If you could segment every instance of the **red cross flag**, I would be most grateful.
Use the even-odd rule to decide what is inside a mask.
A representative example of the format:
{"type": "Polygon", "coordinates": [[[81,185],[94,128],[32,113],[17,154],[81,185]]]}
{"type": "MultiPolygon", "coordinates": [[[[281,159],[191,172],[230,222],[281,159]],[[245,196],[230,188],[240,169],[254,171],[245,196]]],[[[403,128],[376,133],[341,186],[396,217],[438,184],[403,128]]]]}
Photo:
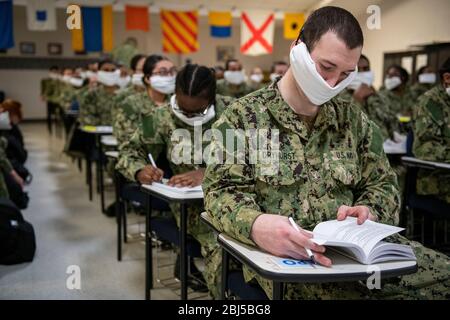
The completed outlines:
{"type": "Polygon", "coordinates": [[[273,45],[275,21],[273,13],[265,11],[255,11],[251,12],[243,12],[241,19],[241,46],[240,50],[242,54],[247,55],[254,56],[268,54],[272,53],[273,45]]]}

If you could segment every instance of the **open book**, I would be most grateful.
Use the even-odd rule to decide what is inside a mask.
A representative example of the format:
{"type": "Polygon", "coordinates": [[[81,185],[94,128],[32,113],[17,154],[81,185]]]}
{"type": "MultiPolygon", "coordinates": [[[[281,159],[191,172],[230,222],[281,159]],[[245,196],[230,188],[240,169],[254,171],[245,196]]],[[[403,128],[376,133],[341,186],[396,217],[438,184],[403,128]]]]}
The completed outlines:
{"type": "Polygon", "coordinates": [[[190,193],[201,193],[202,191],[202,187],[201,185],[194,187],[175,187],[167,185],[168,179],[164,179],[163,178],[162,183],[157,182],[153,182],[152,185],[155,189],[163,190],[173,192],[181,193],[185,194],[190,193]]]}
{"type": "Polygon", "coordinates": [[[363,264],[370,264],[390,261],[411,260],[416,260],[413,250],[410,246],[386,242],[381,240],[387,237],[399,232],[403,230],[403,228],[374,222],[367,219],[362,225],[357,225],[357,219],[353,217],[348,217],[342,221],[333,220],[320,223],[313,229],[314,238],[311,240],[317,244],[329,247],[363,264]]]}

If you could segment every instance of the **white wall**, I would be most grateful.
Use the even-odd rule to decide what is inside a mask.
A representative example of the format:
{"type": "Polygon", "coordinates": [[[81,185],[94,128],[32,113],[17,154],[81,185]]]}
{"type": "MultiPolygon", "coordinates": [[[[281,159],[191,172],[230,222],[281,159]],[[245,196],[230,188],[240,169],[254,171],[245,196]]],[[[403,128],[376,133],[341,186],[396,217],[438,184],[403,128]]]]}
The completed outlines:
{"type": "MultiPolygon", "coordinates": [[[[450,20],[448,16],[450,9],[450,0],[364,0],[356,2],[352,0],[336,0],[329,3],[333,5],[341,6],[348,9],[358,16],[365,35],[365,42],[364,53],[369,57],[376,77],[376,86],[381,85],[383,68],[383,54],[387,52],[408,50],[409,45],[429,43],[435,41],[445,41],[450,42],[450,20]],[[370,4],[378,4],[381,8],[382,30],[368,30],[366,24],[367,15],[364,9],[370,4]]],[[[180,57],[169,55],[177,65],[184,63],[186,58],[191,58],[194,62],[212,66],[217,65],[216,52],[216,45],[229,45],[234,46],[236,55],[243,63],[248,71],[257,65],[267,70],[274,60],[287,60],[290,41],[284,39],[281,19],[276,21],[274,48],[274,54],[257,57],[242,56],[239,52],[240,34],[240,22],[238,18],[233,18],[233,34],[231,38],[223,39],[210,38],[207,17],[201,15],[199,36],[200,52],[180,57]]],[[[0,88],[6,91],[7,95],[22,101],[24,105],[24,114],[26,119],[35,118],[44,118],[46,112],[39,99],[39,78],[46,75],[46,70],[29,71],[0,70],[0,88]]],[[[19,45],[20,41],[34,41],[37,45],[37,56],[47,56],[47,42],[59,42],[63,44],[63,57],[73,57],[70,32],[65,28],[65,12],[61,9],[57,9],[57,15],[59,30],[54,32],[32,32],[27,30],[25,6],[14,6],[14,32],[16,47],[7,52],[6,56],[20,56],[19,45]]],[[[137,38],[140,51],[148,54],[153,53],[161,53],[161,37],[160,20],[158,14],[151,14],[150,20],[151,26],[150,32],[146,33],[139,31],[125,31],[125,17],[123,12],[114,12],[114,39],[116,44],[122,43],[127,37],[132,36],[137,38]]],[[[98,56],[98,54],[90,54],[89,56],[98,56]]]]}
{"type": "Polygon", "coordinates": [[[376,81],[375,85],[380,87],[383,77],[383,54],[387,52],[403,51],[410,50],[409,46],[435,42],[450,42],[450,0],[384,0],[379,4],[381,9],[381,30],[368,30],[366,24],[367,15],[360,16],[360,22],[364,32],[365,40],[365,44],[363,52],[370,58],[372,70],[375,72],[376,81]]]}
{"type": "MultiPolygon", "coordinates": [[[[191,58],[193,62],[211,66],[218,64],[216,53],[216,46],[234,46],[235,56],[242,61],[247,71],[254,67],[259,66],[266,70],[270,69],[272,63],[276,60],[287,60],[290,42],[283,37],[283,27],[281,19],[276,21],[274,48],[273,54],[256,57],[242,56],[239,51],[240,41],[240,20],[236,18],[233,19],[232,37],[224,39],[212,38],[209,34],[209,28],[206,16],[201,16],[199,20],[200,27],[199,36],[200,50],[196,53],[179,57],[173,54],[167,55],[178,65],[184,64],[186,58],[191,58]]],[[[65,28],[66,16],[64,9],[57,9],[57,20],[58,30],[49,32],[35,32],[27,30],[25,6],[14,6],[14,27],[15,47],[0,56],[14,57],[18,56],[25,57],[30,55],[20,55],[19,44],[23,41],[30,41],[36,43],[36,57],[47,57],[47,43],[52,42],[63,43],[63,52],[62,57],[98,57],[99,53],[92,53],[86,56],[76,56],[71,49],[71,32],[65,28]]],[[[0,90],[5,91],[7,96],[21,101],[24,106],[24,115],[25,119],[45,118],[45,109],[39,99],[39,80],[47,74],[46,70],[27,71],[19,70],[0,70],[0,90]]],[[[137,38],[140,51],[147,54],[156,53],[162,54],[162,44],[159,14],[150,14],[150,32],[146,33],[141,31],[125,31],[125,16],[123,12],[114,12],[114,38],[115,44],[120,44],[127,38],[131,36],[137,38]]]]}
{"type": "Polygon", "coordinates": [[[49,73],[45,70],[0,70],[0,89],[5,92],[7,98],[11,98],[20,101],[22,104],[24,119],[44,119],[46,116],[46,104],[40,100],[40,80],[49,73]]]}

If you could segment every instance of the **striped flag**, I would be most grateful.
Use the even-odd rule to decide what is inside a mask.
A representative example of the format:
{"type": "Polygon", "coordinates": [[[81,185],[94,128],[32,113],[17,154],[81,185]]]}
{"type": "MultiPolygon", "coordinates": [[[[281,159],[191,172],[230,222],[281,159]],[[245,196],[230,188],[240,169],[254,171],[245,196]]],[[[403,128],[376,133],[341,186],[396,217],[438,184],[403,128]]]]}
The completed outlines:
{"type": "Polygon", "coordinates": [[[167,53],[175,53],[183,54],[195,52],[199,49],[198,38],[198,15],[197,11],[174,11],[162,10],[160,14],[161,20],[161,27],[163,34],[162,41],[163,51],[167,53]]]}
{"type": "Polygon", "coordinates": [[[74,51],[79,52],[85,51],[86,52],[110,52],[113,48],[113,16],[112,5],[101,7],[81,7],[82,19],[82,27],[80,31],[76,29],[72,30],[72,47],[74,51]]]}

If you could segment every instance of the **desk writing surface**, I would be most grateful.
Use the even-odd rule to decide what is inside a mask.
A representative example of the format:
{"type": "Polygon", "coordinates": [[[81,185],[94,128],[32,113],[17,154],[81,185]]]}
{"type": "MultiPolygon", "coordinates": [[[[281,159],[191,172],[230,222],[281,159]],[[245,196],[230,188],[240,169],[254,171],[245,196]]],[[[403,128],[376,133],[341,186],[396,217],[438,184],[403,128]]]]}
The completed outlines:
{"type": "Polygon", "coordinates": [[[152,185],[144,185],[146,184],[142,185],[143,188],[168,198],[176,200],[188,200],[203,199],[204,197],[203,191],[187,193],[183,193],[175,192],[167,190],[163,190],[156,188],[152,185]]]}
{"type": "Polygon", "coordinates": [[[113,130],[112,126],[94,126],[86,125],[81,127],[81,130],[88,133],[93,133],[110,134],[114,131],[113,130]]]}
{"type": "Polygon", "coordinates": [[[417,158],[411,157],[402,157],[402,159],[404,162],[408,162],[416,164],[421,164],[431,166],[436,168],[437,169],[446,169],[450,170],[450,163],[435,162],[423,160],[417,158]]]}
{"type": "Polygon", "coordinates": [[[119,154],[119,152],[117,151],[109,151],[105,152],[105,155],[108,157],[117,159],[119,154]]]}
{"type": "Polygon", "coordinates": [[[326,255],[332,260],[333,264],[331,268],[329,268],[314,264],[312,268],[300,268],[288,269],[279,267],[273,260],[274,256],[239,242],[224,234],[220,234],[218,238],[220,243],[225,245],[226,248],[230,248],[244,257],[246,261],[252,262],[265,275],[269,275],[269,278],[277,279],[277,274],[281,277],[286,276],[298,277],[299,282],[337,281],[347,280],[350,278],[359,279],[365,279],[374,272],[374,267],[387,274],[396,275],[411,273],[415,271],[417,267],[416,261],[398,261],[388,262],[371,265],[364,265],[331,250],[327,251],[326,255]]]}
{"type": "Polygon", "coordinates": [[[118,142],[116,138],[112,135],[106,135],[101,137],[101,143],[107,146],[117,146],[118,144],[118,142]]]}

